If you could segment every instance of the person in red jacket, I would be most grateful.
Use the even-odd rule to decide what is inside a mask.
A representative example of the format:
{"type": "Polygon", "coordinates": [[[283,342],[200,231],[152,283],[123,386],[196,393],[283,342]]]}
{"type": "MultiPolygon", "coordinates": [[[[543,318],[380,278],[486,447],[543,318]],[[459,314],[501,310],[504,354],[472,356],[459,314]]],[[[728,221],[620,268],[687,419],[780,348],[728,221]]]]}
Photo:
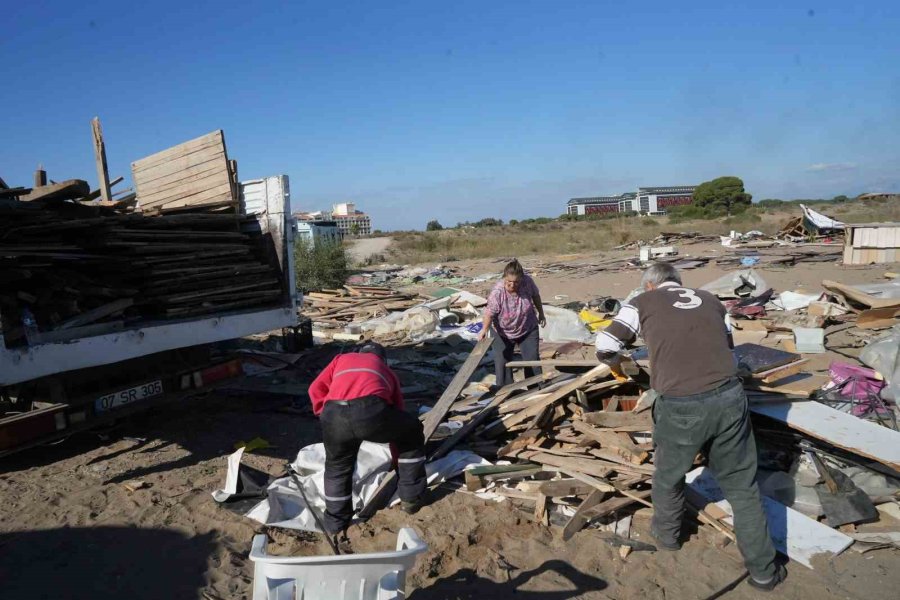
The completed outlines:
{"type": "Polygon", "coordinates": [[[324,480],[326,507],[324,519],[328,534],[335,536],[347,529],[353,517],[352,496],[352,477],[361,442],[390,443],[397,464],[399,493],[403,510],[412,514],[424,505],[426,482],[423,426],[417,417],[405,412],[400,382],[395,373],[387,366],[384,347],[369,341],[358,352],[338,355],[316,378],[309,389],[314,414],[320,417],[326,455],[324,480]]]}

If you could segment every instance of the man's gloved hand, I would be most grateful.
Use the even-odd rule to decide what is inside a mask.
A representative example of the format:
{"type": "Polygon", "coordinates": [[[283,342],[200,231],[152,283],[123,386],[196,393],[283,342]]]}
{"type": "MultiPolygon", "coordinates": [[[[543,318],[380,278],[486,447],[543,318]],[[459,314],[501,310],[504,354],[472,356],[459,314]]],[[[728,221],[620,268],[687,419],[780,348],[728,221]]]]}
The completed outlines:
{"type": "Polygon", "coordinates": [[[626,380],[630,377],[624,374],[622,366],[623,360],[630,360],[630,358],[618,352],[602,352],[598,351],[596,355],[599,361],[609,367],[614,377],[619,380],[626,380]]]}
{"type": "Polygon", "coordinates": [[[737,376],[743,379],[752,378],[752,373],[750,367],[743,362],[738,362],[737,367],[737,376]]]}

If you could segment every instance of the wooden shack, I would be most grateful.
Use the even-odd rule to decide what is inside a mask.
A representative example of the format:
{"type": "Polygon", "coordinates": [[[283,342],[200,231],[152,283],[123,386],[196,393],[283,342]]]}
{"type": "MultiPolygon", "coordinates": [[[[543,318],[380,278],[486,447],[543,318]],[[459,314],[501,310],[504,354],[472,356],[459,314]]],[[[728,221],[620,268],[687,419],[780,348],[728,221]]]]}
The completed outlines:
{"type": "Polygon", "coordinates": [[[900,223],[896,222],[845,224],[845,240],[843,261],[845,265],[857,265],[900,262],[900,223]]]}

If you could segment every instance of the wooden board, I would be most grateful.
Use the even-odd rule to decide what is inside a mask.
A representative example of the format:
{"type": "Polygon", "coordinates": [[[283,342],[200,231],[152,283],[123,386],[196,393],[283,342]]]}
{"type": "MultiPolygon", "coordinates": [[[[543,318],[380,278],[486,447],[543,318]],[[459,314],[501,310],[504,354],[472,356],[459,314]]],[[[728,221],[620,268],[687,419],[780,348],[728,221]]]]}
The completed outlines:
{"type": "Polygon", "coordinates": [[[773,383],[769,384],[754,381],[750,381],[745,384],[745,388],[749,390],[756,390],[775,393],[790,396],[797,396],[805,398],[809,397],[823,386],[830,381],[830,377],[823,375],[813,375],[806,373],[799,373],[779,380],[773,383]]]}
{"type": "Polygon", "coordinates": [[[881,308],[896,307],[900,306],[900,298],[880,298],[857,289],[851,286],[832,281],[826,280],[822,282],[822,287],[831,292],[848,300],[851,300],[860,305],[870,308],[881,308]]]}
{"type": "Polygon", "coordinates": [[[900,433],[853,416],[817,402],[777,403],[751,404],[750,410],[758,414],[764,415],[784,423],[792,428],[837,447],[882,463],[900,472],[900,433]]]}
{"type": "Polygon", "coordinates": [[[131,163],[132,173],[138,199],[142,210],[161,209],[173,209],[235,203],[234,188],[229,167],[223,132],[218,130],[131,163]]]}
{"type": "Polygon", "coordinates": [[[755,374],[753,378],[767,384],[773,383],[791,375],[796,375],[802,370],[808,361],[808,359],[802,359],[797,361],[765,371],[755,374]]]}
{"type": "MultiPolygon", "coordinates": [[[[837,554],[853,544],[853,539],[846,535],[812,519],[770,498],[763,496],[763,504],[768,523],[769,533],[777,550],[803,565],[813,569],[811,559],[818,554],[837,554]]],[[[733,515],[730,504],[725,500],[712,472],[703,466],[688,473],[686,479],[690,488],[723,510],[729,515],[733,515]]],[[[729,525],[733,525],[731,518],[725,520],[729,525]]]]}

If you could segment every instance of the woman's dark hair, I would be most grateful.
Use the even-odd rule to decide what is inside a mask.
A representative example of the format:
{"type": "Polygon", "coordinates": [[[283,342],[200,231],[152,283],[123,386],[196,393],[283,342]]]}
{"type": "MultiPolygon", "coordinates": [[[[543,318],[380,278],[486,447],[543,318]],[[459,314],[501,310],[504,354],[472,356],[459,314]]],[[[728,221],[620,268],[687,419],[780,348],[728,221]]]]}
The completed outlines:
{"type": "Polygon", "coordinates": [[[522,277],[524,274],[524,270],[523,268],[517,259],[513,259],[513,260],[506,264],[503,272],[503,276],[513,275],[517,277],[522,277]]]}

